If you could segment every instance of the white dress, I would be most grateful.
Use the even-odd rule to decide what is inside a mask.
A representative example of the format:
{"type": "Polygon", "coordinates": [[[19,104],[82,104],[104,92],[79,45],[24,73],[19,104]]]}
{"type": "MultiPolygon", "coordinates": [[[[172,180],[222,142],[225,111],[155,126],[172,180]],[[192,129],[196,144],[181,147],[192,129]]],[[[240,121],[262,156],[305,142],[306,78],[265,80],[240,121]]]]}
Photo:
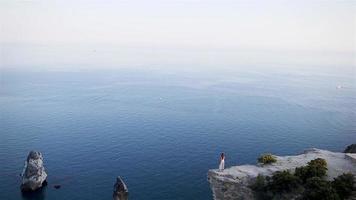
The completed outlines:
{"type": "Polygon", "coordinates": [[[224,159],[221,159],[220,163],[219,168],[220,171],[224,170],[224,159]]]}

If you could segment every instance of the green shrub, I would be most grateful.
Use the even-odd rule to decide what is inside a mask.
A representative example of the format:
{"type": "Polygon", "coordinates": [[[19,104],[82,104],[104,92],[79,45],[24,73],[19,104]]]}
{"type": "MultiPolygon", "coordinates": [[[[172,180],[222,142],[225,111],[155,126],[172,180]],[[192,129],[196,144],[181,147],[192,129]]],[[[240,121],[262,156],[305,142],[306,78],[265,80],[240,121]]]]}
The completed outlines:
{"type": "Polygon", "coordinates": [[[297,167],[295,170],[295,176],[299,177],[302,182],[305,183],[308,178],[310,178],[309,172],[309,168],[307,166],[303,166],[301,167],[297,167]]]}
{"type": "Polygon", "coordinates": [[[324,159],[319,158],[309,161],[307,165],[308,166],[298,167],[295,169],[295,175],[301,179],[304,183],[306,182],[308,178],[316,177],[320,177],[321,178],[325,176],[327,172],[327,163],[324,159]]]}
{"type": "Polygon", "coordinates": [[[312,161],[308,162],[308,166],[312,166],[320,168],[325,168],[323,169],[327,170],[327,164],[326,160],[321,158],[316,158],[318,159],[310,160],[312,161]]]}
{"type": "Polygon", "coordinates": [[[255,193],[255,199],[262,200],[266,200],[274,198],[272,192],[268,191],[267,190],[267,182],[266,177],[262,175],[258,175],[256,178],[256,179],[253,184],[250,185],[250,187],[255,193]]]}
{"type": "Polygon", "coordinates": [[[269,190],[270,190],[275,193],[290,192],[294,190],[300,186],[300,179],[288,171],[277,171],[279,172],[275,172],[271,178],[267,186],[269,190]]]}
{"type": "Polygon", "coordinates": [[[356,190],[355,185],[355,176],[351,173],[345,173],[335,178],[332,182],[332,187],[334,188],[341,199],[345,199],[349,197],[351,195],[352,191],[354,191],[356,190]]]}
{"type": "Polygon", "coordinates": [[[275,172],[271,177],[267,176],[267,177],[260,175],[258,175],[254,183],[250,185],[250,187],[255,193],[255,198],[260,200],[279,199],[291,199],[287,196],[291,196],[289,194],[291,191],[292,193],[298,189],[302,188],[301,187],[299,179],[292,174],[288,171],[283,171],[279,172],[275,172]]]}
{"type": "Polygon", "coordinates": [[[259,174],[256,178],[256,179],[252,185],[250,186],[252,190],[253,189],[255,191],[263,191],[265,189],[266,185],[266,180],[264,176],[259,174]]]}
{"type": "Polygon", "coordinates": [[[343,174],[335,178],[332,182],[324,179],[327,171],[327,164],[325,160],[320,158],[309,161],[307,166],[296,168],[294,175],[288,171],[282,171],[276,172],[271,176],[265,176],[259,175],[250,187],[255,193],[256,199],[268,200],[273,199],[290,199],[319,200],[335,200],[346,199],[351,195],[353,191],[356,191],[356,179],[354,175],[350,173],[343,174]]]}
{"type": "Polygon", "coordinates": [[[305,190],[303,194],[303,199],[306,200],[338,200],[340,199],[335,189],[332,187],[330,182],[323,179],[319,177],[313,177],[308,179],[305,185],[305,190]]]}
{"type": "Polygon", "coordinates": [[[261,163],[266,164],[275,163],[277,161],[275,157],[276,156],[274,156],[271,154],[264,154],[262,155],[258,158],[258,162],[261,163]]]}

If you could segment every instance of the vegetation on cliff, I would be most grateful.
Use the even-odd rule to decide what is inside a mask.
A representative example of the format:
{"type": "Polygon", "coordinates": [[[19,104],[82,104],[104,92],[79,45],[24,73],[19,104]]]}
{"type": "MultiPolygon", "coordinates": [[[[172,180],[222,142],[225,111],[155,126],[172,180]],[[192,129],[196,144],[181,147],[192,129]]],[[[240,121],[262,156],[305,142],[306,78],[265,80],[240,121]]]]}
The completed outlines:
{"type": "Polygon", "coordinates": [[[344,199],[350,196],[352,192],[356,190],[356,181],[354,175],[350,173],[345,173],[335,178],[332,182],[332,187],[334,188],[341,199],[344,199]]]}
{"type": "Polygon", "coordinates": [[[268,164],[275,163],[277,161],[275,157],[276,156],[274,156],[271,154],[265,154],[261,155],[258,159],[258,162],[264,164],[268,164]]]}
{"type": "Polygon", "coordinates": [[[295,170],[295,176],[297,176],[304,184],[309,179],[307,178],[315,177],[324,178],[322,177],[326,176],[327,170],[327,163],[324,159],[318,158],[313,160],[312,160],[306,165],[308,166],[297,167],[295,170]]]}
{"type": "Polygon", "coordinates": [[[259,175],[251,186],[256,195],[256,199],[284,199],[323,200],[340,200],[348,198],[355,189],[355,178],[353,174],[349,173],[345,173],[337,177],[332,182],[325,179],[327,171],[327,163],[324,159],[318,158],[311,161],[305,166],[296,168],[294,174],[287,170],[275,172],[272,176],[265,176],[259,175]]]}

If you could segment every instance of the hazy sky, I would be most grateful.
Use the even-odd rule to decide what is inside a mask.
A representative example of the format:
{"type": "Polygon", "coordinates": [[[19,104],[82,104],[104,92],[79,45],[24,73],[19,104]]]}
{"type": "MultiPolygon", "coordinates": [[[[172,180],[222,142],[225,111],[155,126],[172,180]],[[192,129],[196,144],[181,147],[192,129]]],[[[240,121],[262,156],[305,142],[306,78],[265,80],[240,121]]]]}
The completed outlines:
{"type": "MultiPolygon", "coordinates": [[[[292,54],[315,55],[336,53],[337,61],[343,64],[355,64],[356,38],[356,1],[315,1],[311,0],[303,1],[286,1],[188,0],[131,0],[119,1],[87,0],[83,1],[63,0],[58,1],[42,0],[0,0],[0,34],[1,56],[3,65],[17,62],[14,57],[16,53],[40,63],[42,54],[56,53],[56,50],[43,48],[40,55],[26,55],[39,51],[38,46],[30,49],[30,45],[60,46],[63,52],[73,51],[78,57],[68,54],[55,58],[67,60],[69,62],[80,59],[88,54],[84,53],[90,46],[90,52],[102,53],[101,47],[107,46],[106,53],[96,59],[101,61],[110,59],[114,62],[125,64],[135,63],[138,58],[142,61],[136,64],[154,63],[171,59],[169,63],[184,58],[187,63],[210,58],[215,56],[232,63],[244,60],[274,58],[272,54],[276,53],[285,52],[287,57],[292,54]],[[120,59],[111,57],[120,53],[128,54],[120,59]],[[74,49],[82,46],[82,50],[74,49]]],[[[299,61],[298,55],[293,61],[299,61]]],[[[309,61],[314,59],[303,57],[309,61]]]]}

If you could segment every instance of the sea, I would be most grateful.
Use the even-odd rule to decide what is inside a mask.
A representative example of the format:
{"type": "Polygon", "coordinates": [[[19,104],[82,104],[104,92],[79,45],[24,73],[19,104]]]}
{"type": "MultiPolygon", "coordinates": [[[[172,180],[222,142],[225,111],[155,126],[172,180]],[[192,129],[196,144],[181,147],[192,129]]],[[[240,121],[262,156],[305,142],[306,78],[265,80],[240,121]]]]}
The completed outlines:
{"type": "Polygon", "coordinates": [[[272,63],[270,67],[240,66],[233,66],[209,68],[191,66],[183,68],[145,67],[102,69],[53,70],[49,68],[41,70],[6,68],[0,68],[0,200],[69,200],[88,199],[99,200],[112,199],[113,187],[117,176],[121,176],[127,185],[129,192],[129,199],[138,200],[206,200],[213,198],[207,178],[207,171],[218,167],[220,152],[226,153],[225,167],[244,164],[255,164],[259,155],[263,153],[271,153],[281,155],[291,155],[298,154],[309,148],[319,148],[340,152],[348,145],[356,142],[356,80],[355,71],[343,71],[336,66],[327,68],[307,66],[282,66],[274,67],[272,63]],[[27,156],[30,150],[37,150],[43,153],[45,170],[48,174],[48,185],[40,191],[31,195],[23,195],[20,190],[21,179],[20,174],[27,156]],[[55,189],[53,185],[61,185],[61,189],[55,189]]]}

